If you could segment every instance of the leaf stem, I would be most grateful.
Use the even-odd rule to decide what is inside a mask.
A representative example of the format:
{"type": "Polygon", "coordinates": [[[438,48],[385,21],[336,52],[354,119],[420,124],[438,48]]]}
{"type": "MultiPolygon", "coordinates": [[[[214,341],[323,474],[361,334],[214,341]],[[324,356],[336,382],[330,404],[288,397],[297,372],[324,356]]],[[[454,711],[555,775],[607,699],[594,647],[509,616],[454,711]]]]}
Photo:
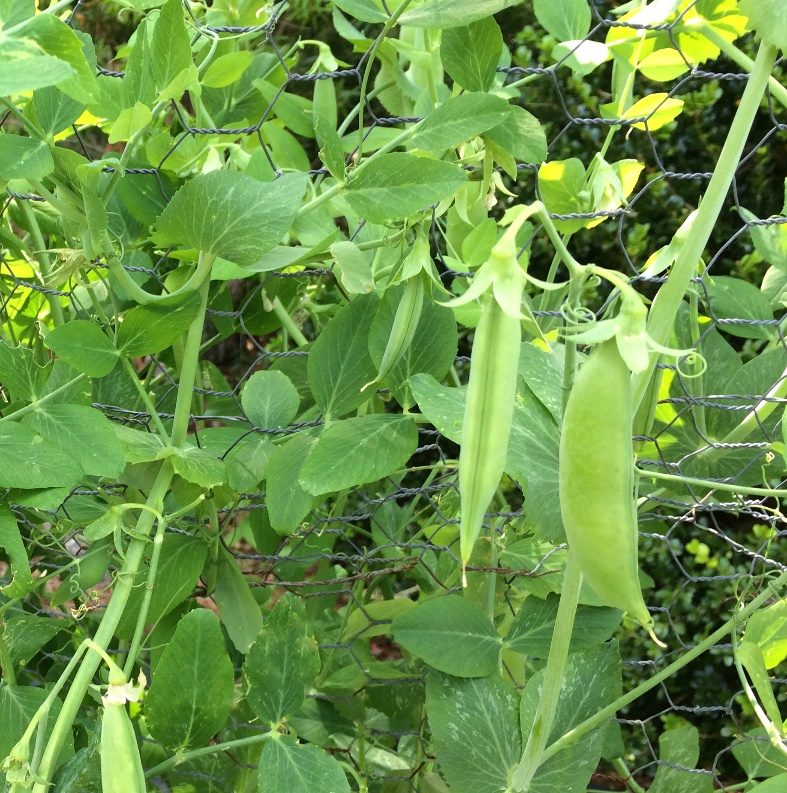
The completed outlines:
{"type": "Polygon", "coordinates": [[[41,405],[45,404],[59,396],[60,394],[69,389],[74,385],[87,377],[85,374],[80,374],[71,380],[47,394],[27,405],[11,413],[6,416],[0,417],[0,423],[7,421],[16,421],[38,409],[41,405]]]}
{"type": "Polygon", "coordinates": [[[721,481],[709,480],[669,474],[656,471],[636,468],[639,477],[678,482],[690,486],[700,487],[734,493],[766,497],[787,497],[787,489],[777,489],[753,487],[749,487],[721,481]]]}

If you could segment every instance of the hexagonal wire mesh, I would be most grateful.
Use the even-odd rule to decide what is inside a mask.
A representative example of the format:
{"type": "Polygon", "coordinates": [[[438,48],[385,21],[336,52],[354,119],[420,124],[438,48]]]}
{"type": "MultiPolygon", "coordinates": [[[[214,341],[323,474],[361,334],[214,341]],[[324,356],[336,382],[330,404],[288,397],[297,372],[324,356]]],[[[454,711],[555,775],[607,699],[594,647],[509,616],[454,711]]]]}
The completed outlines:
{"type": "MultiPolygon", "coordinates": [[[[388,622],[367,611],[372,592],[436,591],[453,587],[437,563],[439,530],[458,521],[442,502],[456,490],[455,472],[448,464],[457,450],[435,430],[421,427],[417,464],[409,474],[378,489],[358,488],[340,511],[317,507],[299,532],[266,549],[255,548],[242,539],[232,549],[251,586],[294,592],[318,609],[354,602],[357,615],[333,643],[320,636],[327,660],[320,677],[321,691],[307,706],[335,724],[334,751],[345,756],[374,790],[419,790],[418,772],[427,758],[421,672],[380,677],[375,661],[400,658],[399,649],[385,636],[388,622]],[[427,481],[421,470],[438,462],[444,465],[427,481]],[[418,531],[411,517],[417,511],[428,532],[418,531]]],[[[631,686],[661,669],[695,642],[719,607],[729,606],[737,585],[773,568],[786,569],[775,554],[785,530],[775,500],[720,492],[695,498],[690,487],[686,498],[672,493],[648,495],[640,509],[642,552],[661,588],[660,620],[669,625],[668,650],[661,655],[632,637],[623,646],[626,685],[631,686]]],[[[605,218],[617,228],[609,255],[646,295],[665,277],[642,275],[644,247],[636,237],[639,206],[649,218],[660,200],[684,208],[706,186],[714,164],[708,149],[692,173],[669,168],[669,138],[649,131],[648,117],[621,119],[592,117],[563,61],[543,66],[532,61],[497,69],[508,85],[537,98],[551,119],[550,159],[555,159],[613,126],[643,124],[636,151],[648,168],[648,182],[621,208],[603,212],[552,216],[559,220],[605,218]]],[[[775,415],[762,422],[754,408],[785,401],[772,393],[787,375],[783,361],[778,376],[770,377],[758,393],[735,393],[735,378],[726,371],[709,371],[720,390],[709,397],[695,397],[694,380],[677,365],[662,365],[671,390],[663,391],[656,434],[647,441],[641,467],[690,476],[695,462],[736,450],[723,483],[736,483],[747,470],[761,466],[781,431],[775,415]],[[748,437],[715,443],[745,415],[751,416],[754,431],[748,437]],[[689,426],[703,440],[675,456],[676,435],[689,426]]],[[[270,287],[291,280],[295,295],[334,278],[327,259],[325,267],[266,273],[250,285],[231,281],[223,302],[207,309],[211,322],[233,328],[206,356],[201,387],[194,389],[203,412],[192,415],[193,439],[199,443],[199,428],[224,423],[278,436],[298,428],[256,428],[244,415],[238,394],[252,373],[284,358],[309,355],[283,346],[261,328],[254,315],[270,287]]],[[[741,684],[730,670],[729,644],[705,655],[703,667],[681,673],[674,697],[672,679],[619,716],[635,749],[633,777],[646,779],[660,762],[653,742],[659,723],[679,716],[702,724],[704,733],[731,737],[752,725],[741,720],[741,684]]],[[[253,27],[207,26],[193,14],[193,36],[211,39],[242,35],[273,55],[287,76],[255,125],[235,129],[195,127],[173,101],[182,132],[153,167],[129,167],[124,178],[152,180],[166,199],[172,158],[193,139],[220,135],[232,141],[255,137],[277,175],[280,171],[263,132],[283,95],[308,93],[308,83],[331,78],[350,101],[343,130],[353,121],[368,50],[349,68],[310,74],[305,54],[292,70],[292,54],[281,51],[295,33],[276,33],[289,8],[284,1],[271,8],[267,23],[253,27]]],[[[773,350],[786,350],[782,320],[730,316],[719,291],[709,292],[710,275],[728,260],[750,253],[749,228],[787,222],[782,216],[746,221],[738,199],[753,168],[776,157],[786,131],[769,105],[741,163],[727,207],[738,211],[738,228],[716,247],[702,277],[693,281],[709,318],[695,346],[719,330],[743,339],[767,339],[773,350]]],[[[37,571],[56,571],[87,549],[72,504],[94,491],[76,489],[48,514],[50,523],[40,527],[18,512],[37,571]]],[[[163,791],[181,783],[212,791],[239,790],[250,756],[240,751],[197,760],[152,781],[163,791]]],[[[0,257],[3,314],[22,293],[31,301],[49,296],[68,301],[77,316],[89,316],[76,280],[62,290],[17,274],[5,249],[0,257]]],[[[714,71],[692,68],[670,88],[670,98],[711,89],[732,105],[748,79],[721,56],[714,71]]],[[[722,788],[733,768],[728,739],[704,749],[702,770],[686,769],[686,773],[709,775],[722,788]]],[[[146,428],[151,416],[134,400],[107,397],[93,402],[113,421],[146,428]]],[[[550,573],[549,555],[536,564],[489,568],[514,603],[519,580],[550,573]]],[[[246,493],[243,501],[219,514],[226,528],[245,520],[264,522],[265,493],[246,493]]],[[[60,649],[54,641],[32,658],[25,658],[31,683],[68,659],[66,639],[60,649]]],[[[148,372],[160,395],[156,408],[167,419],[177,387],[165,365],[150,359],[148,372]]],[[[364,108],[366,135],[381,127],[398,127],[419,119],[382,116],[381,106],[367,96],[364,108]]],[[[166,251],[153,266],[123,260],[127,270],[158,283],[164,292],[170,265],[166,251]]],[[[590,40],[602,40],[610,27],[626,25],[611,14],[613,4],[596,2],[590,40]]],[[[537,166],[519,166],[521,179],[510,183],[522,203],[538,198],[537,166]]],[[[100,596],[69,612],[85,635],[92,629],[87,615],[105,602],[100,596]]],[[[517,531],[524,512],[489,514],[497,532],[517,531]]],[[[443,262],[443,245],[434,220],[433,254],[447,283],[458,274],[443,262]]],[[[0,216],[13,205],[45,200],[41,196],[10,193],[0,206],[0,216]]],[[[74,126],[69,142],[91,160],[97,154],[74,126]]],[[[262,728],[240,721],[222,735],[224,741],[262,728]]],[[[91,32],[82,3],[76,3],[69,23],[91,32]]],[[[298,727],[304,738],[319,741],[318,729],[304,717],[298,727]]],[[[30,607],[68,621],[70,614],[43,602],[30,607]]],[[[634,27],[669,31],[676,52],[681,49],[672,24],[634,27]]],[[[770,216],[773,207],[753,199],[749,208],[770,216]]],[[[100,74],[121,80],[124,73],[99,67],[100,74]]],[[[468,356],[457,358],[457,371],[465,375],[468,356]]],[[[648,251],[668,242],[667,236],[650,243],[648,251]]],[[[557,311],[534,311],[537,317],[557,316],[557,311]]],[[[313,168],[313,178],[327,173],[325,168],[313,168]]]]}

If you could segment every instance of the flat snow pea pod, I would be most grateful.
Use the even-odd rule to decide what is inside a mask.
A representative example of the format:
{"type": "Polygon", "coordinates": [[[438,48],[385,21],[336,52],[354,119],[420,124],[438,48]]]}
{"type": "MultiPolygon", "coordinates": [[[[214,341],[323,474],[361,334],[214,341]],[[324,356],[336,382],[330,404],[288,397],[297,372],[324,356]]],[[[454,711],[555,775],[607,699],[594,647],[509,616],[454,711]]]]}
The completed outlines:
{"type": "Polygon", "coordinates": [[[487,294],[482,309],[473,344],[459,460],[460,517],[460,550],[463,566],[468,560],[481,530],[485,513],[498,487],[504,471],[516,397],[516,387],[521,341],[520,319],[503,310],[495,294],[487,294]]]}
{"type": "Polygon", "coordinates": [[[559,492],[562,517],[569,546],[587,583],[606,605],[622,610],[651,632],[653,622],[643,599],[638,576],[638,536],[634,492],[634,457],[632,435],[632,408],[631,375],[613,337],[596,347],[579,371],[565,409],[559,450],[559,492]]]}
{"type": "Polygon", "coordinates": [[[102,793],[146,793],[146,786],[134,729],[126,709],[124,686],[110,684],[108,692],[102,700],[104,706],[101,722],[100,750],[102,789],[102,793]]]}

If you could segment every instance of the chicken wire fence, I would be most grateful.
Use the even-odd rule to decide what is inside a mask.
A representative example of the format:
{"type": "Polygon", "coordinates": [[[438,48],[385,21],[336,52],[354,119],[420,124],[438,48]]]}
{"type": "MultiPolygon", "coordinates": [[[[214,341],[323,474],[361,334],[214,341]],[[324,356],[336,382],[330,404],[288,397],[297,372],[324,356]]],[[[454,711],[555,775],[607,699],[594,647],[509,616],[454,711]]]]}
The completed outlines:
{"type": "MultiPolygon", "coordinates": [[[[327,659],[321,681],[336,677],[310,700],[298,729],[303,738],[320,742],[317,714],[335,727],[332,750],[353,765],[370,790],[392,792],[418,790],[417,771],[429,757],[425,718],[412,725],[403,714],[423,711],[423,672],[403,670],[394,680],[376,676],[374,661],[401,658],[382,621],[365,611],[373,594],[462,589],[437,562],[440,529],[458,522],[444,500],[456,495],[456,447],[435,429],[422,427],[412,470],[375,488],[356,488],[341,515],[318,506],[300,530],[267,549],[254,548],[243,536],[231,549],[251,586],[293,592],[318,609],[331,602],[350,604],[364,617],[340,643],[317,636],[327,659]],[[411,516],[416,513],[429,531],[419,531],[411,516]],[[437,474],[428,480],[423,470],[437,464],[437,474]],[[381,708],[382,697],[395,704],[381,708]]],[[[778,550],[786,532],[776,499],[719,492],[696,498],[690,485],[686,496],[647,494],[640,508],[642,566],[657,580],[661,601],[649,601],[659,621],[669,626],[666,652],[658,652],[634,636],[622,637],[625,685],[631,687],[664,668],[735,603],[736,594],[763,573],[784,568],[778,550]]],[[[590,116],[570,72],[558,63],[543,65],[497,67],[508,85],[517,81],[525,107],[536,83],[547,85],[538,95],[551,119],[550,158],[594,140],[599,131],[644,122],[647,143],[636,150],[648,169],[649,181],[618,210],[552,216],[559,220],[605,218],[616,231],[608,236],[607,265],[625,271],[639,289],[650,296],[663,277],[643,276],[643,247],[631,235],[641,205],[651,214],[654,193],[695,204],[713,172],[712,156],[698,157],[695,171],[673,170],[669,164],[669,138],[650,133],[646,118],[611,119],[590,116]]],[[[730,741],[753,725],[742,720],[742,689],[731,663],[731,646],[725,643],[618,715],[633,751],[631,776],[645,782],[660,763],[655,738],[659,725],[680,717],[702,725],[703,738],[710,736],[700,769],[682,769],[687,774],[708,775],[721,790],[735,775],[730,741]]],[[[191,422],[194,442],[199,443],[200,427],[251,424],[244,414],[238,394],[252,373],[287,358],[308,356],[308,352],[283,348],[274,334],[257,333],[248,321],[269,291],[287,281],[290,296],[335,282],[330,258],[321,265],[293,272],[270,272],[244,282],[229,282],[231,304],[207,309],[211,323],[232,323],[232,333],[207,350],[191,422]]],[[[676,364],[661,364],[673,383],[660,401],[661,421],[648,441],[640,467],[690,476],[696,462],[719,453],[720,445],[702,432],[709,424],[732,425],[764,404],[786,402],[773,394],[787,372],[763,385],[757,393],[720,393],[696,397],[692,379],[676,364]],[[677,458],[670,452],[675,427],[691,425],[706,444],[677,458]]],[[[287,77],[256,125],[236,129],[194,127],[174,102],[181,133],[156,167],[130,167],[123,178],[153,180],[164,197],[167,162],[189,138],[218,135],[237,140],[255,135],[276,174],[282,172],[260,131],[285,92],[307,95],[314,80],[333,79],[340,93],[356,102],[370,52],[360,55],[355,66],[312,74],[305,54],[292,69],[281,52],[294,36],[279,32],[294,10],[284,1],[268,8],[269,20],[254,27],[206,26],[192,13],[193,35],[210,39],[239,36],[275,54],[287,77]]],[[[761,338],[756,329],[774,326],[779,339],[773,346],[786,350],[782,320],[732,316],[708,291],[709,278],[726,262],[751,253],[750,227],[768,227],[786,222],[767,201],[748,201],[748,208],[769,216],[767,220],[745,219],[739,197],[754,168],[780,159],[786,131],[770,101],[751,137],[724,209],[738,211],[735,230],[726,240],[714,243],[704,274],[692,282],[709,318],[702,335],[748,327],[736,340],[761,338]]],[[[83,555],[89,544],[81,535],[79,499],[100,492],[75,489],[41,526],[31,520],[23,505],[10,504],[25,533],[31,564],[39,571],[53,572],[83,555]]],[[[239,776],[254,763],[241,749],[195,759],[150,782],[159,789],[238,791],[239,776]]],[[[720,446],[732,452],[725,485],[766,464],[782,432],[777,410],[745,440],[720,446]]],[[[670,98],[713,87],[722,103],[735,104],[748,77],[722,56],[705,69],[693,68],[671,87],[670,98]]],[[[74,284],[55,290],[38,281],[17,277],[3,250],[0,254],[0,319],[18,294],[47,295],[69,302],[76,316],[90,317],[74,284]]],[[[111,586],[111,574],[102,584],[57,610],[39,598],[26,604],[27,611],[74,622],[78,635],[89,637],[111,586]]],[[[513,603],[521,580],[550,576],[554,551],[539,560],[488,567],[513,603]]],[[[26,663],[31,685],[42,684],[68,661],[71,640],[54,637],[26,663]]],[[[152,417],[131,399],[103,399],[99,393],[93,404],[113,421],[144,429],[152,417]]],[[[265,521],[265,493],[246,493],[240,502],[218,514],[226,530],[244,520],[265,521]]],[[[528,494],[519,492],[517,511],[489,513],[489,523],[499,534],[522,529],[528,494]]],[[[538,166],[519,166],[519,179],[507,181],[521,203],[538,199],[538,166]]],[[[419,119],[386,116],[377,101],[365,99],[365,134],[384,126],[401,126],[419,119]]],[[[626,25],[611,14],[615,3],[596,2],[590,40],[602,40],[610,27],[626,25]]],[[[162,418],[171,418],[177,384],[156,360],[151,369],[165,386],[156,407],[162,418]]],[[[165,253],[153,267],[125,266],[159,284],[163,291],[172,263],[165,253]]],[[[434,221],[432,253],[445,284],[459,274],[443,261],[443,246],[434,221]]],[[[101,153],[75,126],[67,144],[93,160],[101,153]]],[[[220,739],[229,740],[262,729],[250,718],[227,729],[220,739]]],[[[46,200],[38,195],[9,193],[0,205],[0,217],[14,204],[46,200]]],[[[84,13],[90,4],[76,2],[69,23],[92,33],[84,13]]],[[[598,773],[593,784],[623,790],[615,774],[598,773]]],[[[466,379],[469,347],[465,341],[455,365],[461,379],[466,379]]],[[[250,429],[279,436],[300,427],[250,429]]],[[[741,738],[738,743],[758,753],[759,739],[741,738]]],[[[99,67],[100,74],[122,80],[123,72],[99,67]]],[[[534,311],[535,317],[558,319],[560,311],[534,311]]],[[[672,31],[674,23],[633,28],[672,31]]],[[[112,13],[107,3],[98,3],[91,13],[112,13]]],[[[315,178],[328,172],[315,166],[309,173],[315,178]]],[[[650,251],[670,240],[650,240],[650,251]]],[[[786,680],[773,680],[779,695],[786,680]]],[[[188,533],[188,526],[168,530],[188,533]]],[[[2,124],[16,123],[8,114],[2,124]]]]}

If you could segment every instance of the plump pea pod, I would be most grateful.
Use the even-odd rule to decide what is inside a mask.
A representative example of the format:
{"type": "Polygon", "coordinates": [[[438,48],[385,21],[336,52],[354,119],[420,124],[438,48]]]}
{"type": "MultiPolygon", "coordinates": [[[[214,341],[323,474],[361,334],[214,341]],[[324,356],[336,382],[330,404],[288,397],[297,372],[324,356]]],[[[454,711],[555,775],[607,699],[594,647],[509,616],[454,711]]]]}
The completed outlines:
{"type": "Polygon", "coordinates": [[[638,576],[638,535],[634,494],[634,457],[632,437],[632,407],[631,374],[618,350],[616,340],[612,338],[595,348],[579,371],[565,409],[559,450],[559,489],[561,512],[570,551],[574,556],[587,583],[606,605],[622,610],[648,630],[652,630],[653,622],[643,599],[638,576]]]}
{"type": "Polygon", "coordinates": [[[408,349],[414,337],[420,318],[423,306],[424,292],[423,278],[418,274],[407,281],[395,315],[391,332],[381,360],[377,377],[372,381],[363,386],[362,391],[374,383],[381,382],[393,369],[408,349]]]}
{"type": "Polygon", "coordinates": [[[473,343],[466,404],[462,428],[462,440],[459,461],[460,509],[460,552],[463,564],[467,562],[482,528],[484,515],[498,487],[504,471],[516,397],[516,386],[521,340],[521,327],[519,318],[505,312],[494,295],[487,293],[473,343]]]}
{"type": "Polygon", "coordinates": [[[116,689],[122,693],[123,687],[110,685],[110,690],[103,700],[104,707],[101,723],[100,751],[102,786],[102,793],[146,793],[146,786],[134,729],[126,709],[125,696],[112,693],[116,689]]]}

